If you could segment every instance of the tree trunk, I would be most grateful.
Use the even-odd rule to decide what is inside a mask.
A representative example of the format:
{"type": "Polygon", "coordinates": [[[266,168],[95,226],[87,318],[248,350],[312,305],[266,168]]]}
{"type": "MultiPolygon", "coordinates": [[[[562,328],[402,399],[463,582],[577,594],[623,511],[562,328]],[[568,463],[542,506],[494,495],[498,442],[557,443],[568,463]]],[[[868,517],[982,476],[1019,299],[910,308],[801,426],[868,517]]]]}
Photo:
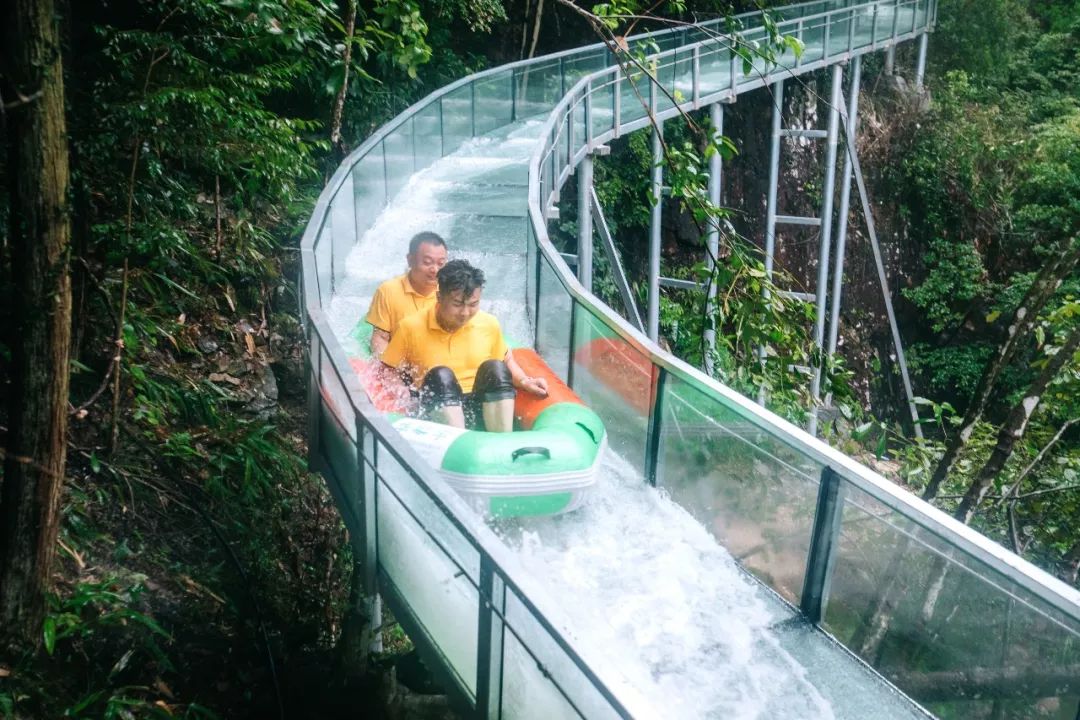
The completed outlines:
{"type": "Polygon", "coordinates": [[[1045,389],[1067,363],[1071,361],[1080,344],[1080,327],[1073,329],[1062,346],[1046,365],[1029,387],[1021,401],[1013,407],[999,431],[996,444],[990,457],[975,477],[956,510],[955,517],[965,524],[969,522],[990,488],[991,484],[1011,457],[1016,443],[1023,435],[1045,389]]]}
{"type": "Polygon", "coordinates": [[[343,0],[343,12],[345,24],[345,32],[343,58],[343,75],[342,84],[336,96],[332,115],[330,139],[339,160],[344,158],[346,151],[342,138],[342,127],[343,111],[347,95],[351,57],[357,10],[356,0],[343,0]]]}
{"type": "Polygon", "coordinates": [[[1047,302],[1080,259],[1080,241],[1076,238],[1063,242],[1049,264],[1041,271],[1016,310],[1009,324],[1008,335],[984,370],[962,422],[960,431],[949,443],[922,497],[928,501],[936,496],[942,483],[952,471],[991,398],[1001,372],[1007,367],[1033,327],[1039,314],[1047,302]]]}
{"type": "Polygon", "coordinates": [[[71,303],[71,291],[68,265],[70,226],[67,197],[69,180],[59,28],[53,0],[14,0],[5,4],[3,53],[4,101],[7,106],[8,171],[11,215],[10,234],[14,284],[14,344],[8,439],[4,463],[4,480],[0,498],[0,650],[18,643],[36,644],[41,636],[41,623],[58,528],[59,498],[65,467],[71,303]]]}

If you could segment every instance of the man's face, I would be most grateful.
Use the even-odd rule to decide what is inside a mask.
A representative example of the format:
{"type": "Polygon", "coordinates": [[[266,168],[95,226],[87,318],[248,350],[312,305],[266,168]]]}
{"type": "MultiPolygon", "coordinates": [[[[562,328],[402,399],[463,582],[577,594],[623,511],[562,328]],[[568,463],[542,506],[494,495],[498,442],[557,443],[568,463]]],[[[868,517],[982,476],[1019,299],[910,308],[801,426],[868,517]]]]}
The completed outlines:
{"type": "Polygon", "coordinates": [[[465,324],[478,312],[481,295],[481,289],[477,288],[467,297],[463,289],[444,294],[440,293],[436,307],[437,319],[441,327],[449,332],[453,332],[459,329],[465,324]]]}
{"type": "Polygon", "coordinates": [[[410,280],[414,285],[432,286],[436,284],[438,271],[446,264],[448,255],[446,247],[439,245],[427,243],[421,243],[416,252],[407,255],[410,280]]]}

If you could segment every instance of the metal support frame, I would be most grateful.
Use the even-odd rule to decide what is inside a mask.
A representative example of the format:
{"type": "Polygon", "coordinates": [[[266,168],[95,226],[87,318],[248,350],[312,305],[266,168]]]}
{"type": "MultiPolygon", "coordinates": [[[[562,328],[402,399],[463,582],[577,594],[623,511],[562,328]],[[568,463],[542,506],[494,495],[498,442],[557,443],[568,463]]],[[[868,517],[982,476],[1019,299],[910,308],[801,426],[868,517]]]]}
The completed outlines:
{"type": "Polygon", "coordinates": [[[827,603],[828,594],[841,526],[843,503],[841,495],[843,485],[842,478],[826,465],[821,474],[807,563],[807,567],[799,606],[808,621],[814,624],[820,623],[827,603]]]}
{"type": "MultiPolygon", "coordinates": [[[[923,437],[917,406],[914,396],[900,334],[893,306],[887,277],[878,240],[869,197],[863,176],[853,135],[845,135],[846,151],[851,160],[853,173],[860,196],[861,204],[885,305],[888,320],[903,384],[916,437],[923,437]]],[[[843,112],[848,113],[847,108],[841,108],[843,112]]]]}
{"type": "Polygon", "coordinates": [[[886,49],[885,54],[884,72],[888,75],[892,75],[895,74],[895,54],[896,46],[892,45],[886,49]]]}
{"type": "Polygon", "coordinates": [[[924,82],[926,62],[929,34],[924,32],[920,35],[916,71],[914,84],[917,90],[922,90],[924,82]]]}
{"type": "Polygon", "coordinates": [[[631,289],[597,195],[592,187],[590,204],[593,214],[593,220],[601,240],[601,247],[605,254],[609,264],[615,284],[620,294],[629,321],[639,330],[644,331],[644,325],[641,318],[634,295],[631,289]]]}
{"type": "MultiPolygon", "coordinates": [[[[842,89],[843,67],[839,64],[832,66],[832,82],[826,154],[825,177],[821,218],[813,343],[819,349],[824,348],[824,336],[827,307],[827,289],[829,278],[829,266],[836,169],[836,162],[839,128],[839,110],[843,100],[842,89]]],[[[820,395],[823,365],[828,362],[828,357],[822,357],[822,361],[816,364],[811,382],[811,406],[806,430],[812,435],[816,435],[818,415],[818,401],[820,395]]]]}
{"type": "MultiPolygon", "coordinates": [[[[663,151],[662,142],[663,122],[654,120],[655,124],[652,133],[652,157],[651,190],[653,202],[650,225],[647,335],[654,342],[659,339],[659,319],[660,287],[659,283],[663,188],[663,151]]],[[[652,83],[651,106],[655,112],[655,83],[652,83]]]]}
{"type": "Polygon", "coordinates": [[[588,292],[592,293],[593,259],[593,231],[591,207],[591,199],[593,192],[593,160],[587,153],[579,164],[577,170],[578,196],[578,261],[577,270],[578,280],[588,292]]]}
{"type": "MultiPolygon", "coordinates": [[[[767,285],[771,282],[773,274],[777,217],[777,196],[779,177],[779,164],[784,86],[782,78],[772,85],[773,112],[772,116],[769,167],[769,179],[767,199],[764,266],[767,285]]],[[[764,405],[766,400],[764,388],[760,388],[757,400],[760,405],[764,405]]],[[[759,350],[759,359],[763,366],[765,362],[766,350],[763,345],[759,350]]],[[[769,296],[769,290],[767,286],[763,292],[767,300],[769,296]]]]}
{"type": "MultiPolygon", "coordinates": [[[[850,153],[845,151],[840,187],[840,203],[837,221],[836,246],[831,293],[830,315],[828,329],[827,357],[831,357],[835,353],[838,343],[839,321],[842,294],[848,221],[850,210],[850,197],[852,174],[852,161],[850,153]]],[[[861,77],[861,57],[852,59],[847,108],[844,127],[845,137],[855,138],[858,124],[858,108],[861,77]]],[[[831,405],[831,393],[826,396],[826,406],[831,405]]]]}
{"type": "MultiPolygon", "coordinates": [[[[719,217],[711,217],[706,240],[707,253],[706,262],[710,278],[706,301],[706,316],[704,334],[705,352],[704,365],[706,373],[712,377],[714,370],[714,355],[716,339],[715,335],[714,314],[718,290],[713,279],[715,265],[719,250],[719,217]]],[[[709,202],[715,208],[720,207],[722,190],[722,159],[719,152],[713,152],[709,160],[709,202]]],[[[720,103],[713,103],[709,108],[712,131],[717,141],[723,133],[724,110],[720,103]]]]}

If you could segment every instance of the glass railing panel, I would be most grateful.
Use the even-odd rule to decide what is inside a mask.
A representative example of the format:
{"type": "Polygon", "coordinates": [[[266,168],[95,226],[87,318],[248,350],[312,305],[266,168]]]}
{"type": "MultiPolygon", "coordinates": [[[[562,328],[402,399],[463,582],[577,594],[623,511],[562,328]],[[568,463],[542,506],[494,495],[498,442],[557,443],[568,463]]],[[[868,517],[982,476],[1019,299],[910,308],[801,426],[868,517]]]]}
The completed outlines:
{"type": "Polygon", "coordinates": [[[651,78],[641,71],[634,69],[620,82],[620,110],[621,122],[625,124],[646,117],[650,94],[651,78]]]}
{"type": "Polygon", "coordinates": [[[479,576],[479,555],[469,541],[427,494],[416,477],[393,457],[386,446],[380,443],[376,447],[375,471],[378,482],[376,489],[377,550],[380,566],[408,607],[411,613],[432,639],[469,692],[475,694],[478,632],[479,595],[476,584],[479,576]]]}
{"type": "Polygon", "coordinates": [[[542,720],[553,718],[586,718],[590,720],[620,717],[595,687],[594,683],[540,623],[533,612],[514,591],[508,589],[506,595],[506,627],[502,679],[502,716],[506,718],[535,718],[542,720]]]}
{"type": "Polygon", "coordinates": [[[675,88],[676,54],[671,54],[660,59],[656,66],[656,76],[658,84],[657,91],[657,112],[662,112],[675,106],[675,88]]]}
{"type": "Polygon", "coordinates": [[[824,52],[825,30],[826,21],[824,17],[819,16],[810,18],[804,21],[802,39],[804,46],[804,51],[802,57],[802,64],[808,64],[822,59],[824,52]]]}
{"type": "Polygon", "coordinates": [[[584,91],[574,98],[571,111],[572,131],[572,145],[570,152],[575,153],[586,144],[587,140],[585,131],[586,125],[584,91]]]}
{"type": "Polygon", "coordinates": [[[563,65],[565,91],[570,90],[582,77],[604,69],[608,64],[608,53],[606,49],[602,49],[565,58],[563,65]]]}
{"type": "Polygon", "coordinates": [[[691,101],[693,97],[693,52],[689,49],[676,52],[675,61],[672,65],[672,77],[671,86],[669,91],[676,100],[681,103],[691,101]]]}
{"type": "Polygon", "coordinates": [[[852,20],[853,26],[853,48],[858,49],[865,48],[872,44],[873,40],[872,36],[873,28],[873,6],[868,6],[859,9],[853,12],[852,20]]]}
{"type": "Polygon", "coordinates": [[[440,100],[442,106],[443,156],[449,155],[459,149],[462,144],[473,137],[473,83],[466,83],[459,88],[445,95],[440,100]]]}
{"type": "Polygon", "coordinates": [[[324,239],[329,241],[331,273],[329,277],[335,291],[339,288],[344,276],[344,260],[356,239],[358,230],[357,225],[356,200],[353,179],[351,173],[344,180],[338,191],[331,199],[328,210],[328,217],[324,239]]]}
{"type": "Polygon", "coordinates": [[[838,639],[913,698],[938,715],[951,718],[1041,717],[1050,705],[1064,710],[1067,715],[1048,714],[1052,717],[1073,717],[1080,692],[1080,621],[1056,609],[1017,582],[1006,577],[959,549],[953,539],[940,537],[848,485],[824,625],[838,639]]]}
{"type": "Polygon", "coordinates": [[[701,48],[699,61],[700,73],[700,90],[702,97],[730,88],[730,76],[731,58],[730,41],[726,40],[711,42],[701,48]]]}
{"type": "MultiPolygon", "coordinates": [[[[351,173],[352,188],[355,205],[355,225],[344,238],[337,238],[337,229],[335,226],[335,278],[344,272],[344,262],[347,255],[357,241],[370,229],[385,206],[386,198],[385,168],[382,144],[373,148],[368,154],[355,165],[351,173]]],[[[339,197],[346,191],[348,180],[338,193],[339,197]]]]}
{"type": "Polygon", "coordinates": [[[591,126],[592,136],[596,137],[612,129],[614,116],[614,75],[606,74],[601,78],[594,81],[591,98],[591,126]]]}
{"type": "Polygon", "coordinates": [[[383,142],[383,151],[385,156],[386,178],[386,192],[387,202],[391,201],[410,178],[415,168],[414,160],[415,144],[413,133],[413,123],[411,119],[406,121],[399,127],[387,135],[383,142]]]}
{"type": "Polygon", "coordinates": [[[537,307],[537,350],[559,377],[566,381],[568,376],[571,342],[571,313],[573,300],[547,259],[541,256],[539,260],[540,265],[539,284],[539,295],[537,307]]]}
{"type": "Polygon", "coordinates": [[[515,80],[517,85],[518,119],[526,118],[548,113],[563,95],[563,80],[560,61],[556,59],[546,62],[541,62],[516,70],[515,80]]]}
{"type": "Polygon", "coordinates": [[[475,96],[477,112],[475,130],[477,135],[488,133],[512,122],[516,111],[514,99],[513,71],[506,71],[475,81],[475,96]]]}
{"type": "Polygon", "coordinates": [[[696,517],[743,566],[794,605],[801,596],[822,466],[731,410],[724,402],[669,374],[664,385],[663,406],[657,476],[672,498],[696,517]]]}
{"type": "MultiPolygon", "coordinates": [[[[555,126],[557,135],[555,147],[556,147],[556,167],[559,175],[564,173],[568,165],[568,155],[570,147],[570,131],[572,120],[569,108],[567,113],[563,114],[555,126]]],[[[555,177],[555,188],[561,185],[559,177],[555,177]]]]}
{"type": "Polygon", "coordinates": [[[443,156],[442,145],[442,107],[440,101],[434,101],[417,112],[413,118],[415,146],[415,167],[417,171],[424,169],[428,167],[443,156]]]}
{"type": "Polygon", "coordinates": [[[848,48],[848,35],[850,23],[850,18],[848,13],[837,13],[830,16],[828,21],[829,27],[829,44],[828,53],[830,57],[846,52],[848,48]]]}
{"type": "Polygon", "coordinates": [[[648,417],[650,412],[653,365],[648,357],[625,340],[583,305],[577,304],[574,310],[574,330],[572,387],[587,405],[600,415],[605,424],[611,448],[633,467],[644,468],[648,417]]]}

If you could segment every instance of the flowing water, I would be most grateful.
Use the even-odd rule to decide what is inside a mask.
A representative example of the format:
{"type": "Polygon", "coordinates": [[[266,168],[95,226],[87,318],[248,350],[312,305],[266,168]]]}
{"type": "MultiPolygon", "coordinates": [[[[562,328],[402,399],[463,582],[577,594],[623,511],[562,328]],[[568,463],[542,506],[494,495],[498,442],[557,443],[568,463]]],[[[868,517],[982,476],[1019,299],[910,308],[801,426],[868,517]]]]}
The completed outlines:
{"type": "MultiPolygon", "coordinates": [[[[795,613],[742,571],[731,556],[699,522],[660,491],[645,484],[636,469],[609,450],[596,487],[581,509],[561,517],[496,522],[494,529],[519,556],[526,569],[540,579],[551,600],[542,606],[561,608],[553,621],[616,667],[649,700],[675,718],[827,718],[918,717],[907,704],[841,650],[799,621],[795,613]]],[[[526,342],[534,333],[526,312],[525,241],[527,164],[540,124],[529,121],[503,130],[498,136],[477,139],[413,177],[354,248],[347,261],[346,274],[331,303],[329,321],[351,356],[360,352],[351,333],[363,317],[376,284],[405,269],[404,257],[409,237],[422,230],[436,231],[448,240],[451,258],[466,258],[488,274],[482,307],[498,317],[507,337],[526,342]]]]}

